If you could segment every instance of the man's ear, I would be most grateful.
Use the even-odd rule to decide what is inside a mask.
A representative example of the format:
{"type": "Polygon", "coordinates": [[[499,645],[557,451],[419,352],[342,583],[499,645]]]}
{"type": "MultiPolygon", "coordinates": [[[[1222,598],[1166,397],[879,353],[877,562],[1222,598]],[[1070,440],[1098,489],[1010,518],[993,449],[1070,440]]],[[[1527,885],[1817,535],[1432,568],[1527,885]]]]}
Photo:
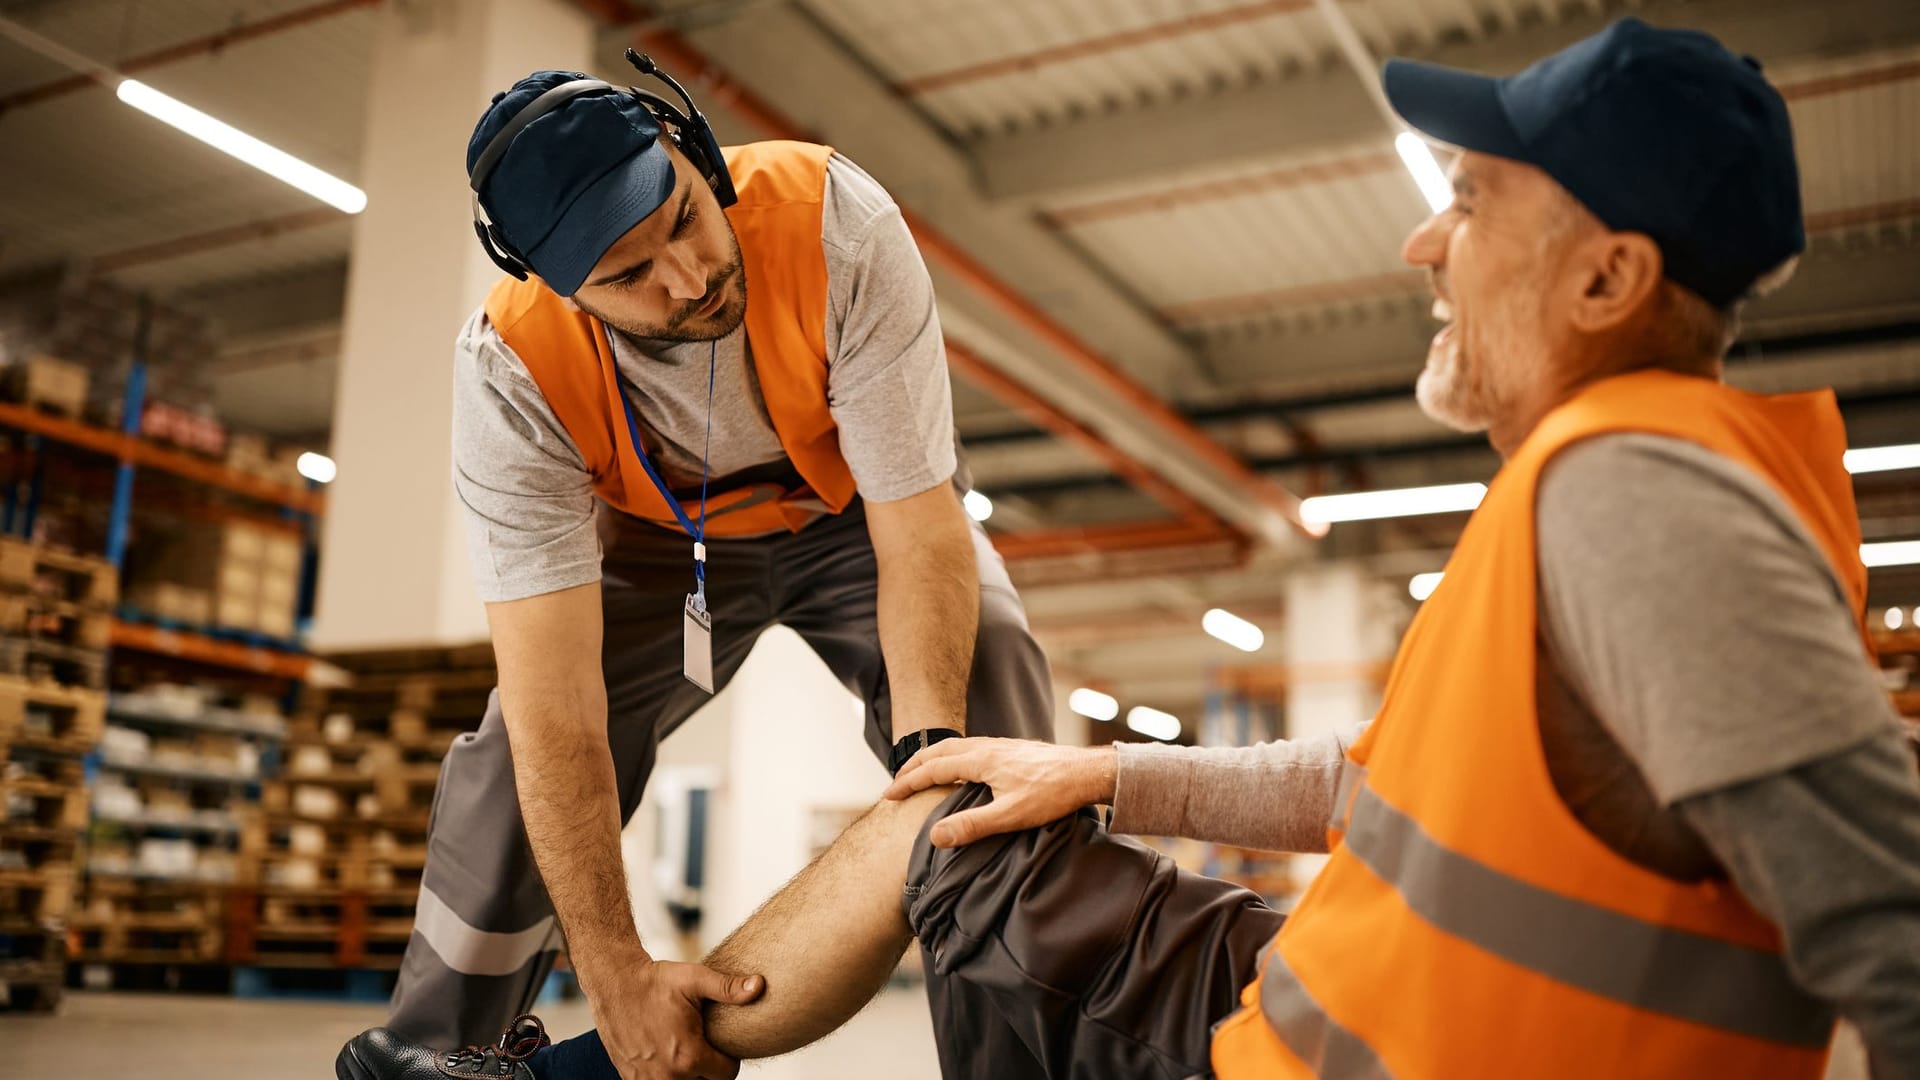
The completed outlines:
{"type": "Polygon", "coordinates": [[[1573,307],[1572,318],[1576,328],[1585,333],[1604,332],[1627,321],[1656,294],[1664,274],[1664,260],[1656,243],[1644,233],[1607,231],[1596,236],[1581,250],[1583,288],[1573,307]]]}

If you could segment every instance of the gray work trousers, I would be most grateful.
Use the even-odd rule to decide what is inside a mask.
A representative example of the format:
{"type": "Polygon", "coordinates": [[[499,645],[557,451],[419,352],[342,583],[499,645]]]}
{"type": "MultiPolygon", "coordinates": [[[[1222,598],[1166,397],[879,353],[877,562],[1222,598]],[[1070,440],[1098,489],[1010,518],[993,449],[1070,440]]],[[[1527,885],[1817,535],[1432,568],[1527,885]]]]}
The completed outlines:
{"type": "MultiPolygon", "coordinates": [[[[529,1008],[563,944],[525,834],[497,690],[478,731],[459,736],[444,762],[433,807],[419,907],[391,1007],[390,1026],[408,1038],[436,1048],[491,1043],[513,1016],[529,1008]]],[[[865,742],[884,764],[892,748],[890,698],[876,623],[877,569],[863,509],[859,504],[794,534],[751,540],[714,540],[707,545],[715,678],[720,687],[730,680],[762,631],[778,622],[796,631],[866,707],[865,742]]],[[[604,644],[609,736],[623,821],[639,804],[659,744],[710,697],[682,676],[682,613],[692,577],[691,540],[602,507],[604,644]]],[[[1002,561],[978,526],[973,529],[981,589],[978,635],[968,697],[968,727],[975,734],[1051,740],[1053,707],[1050,674],[1002,561]]]]}
{"type": "Polygon", "coordinates": [[[926,837],[933,821],[992,801],[988,788],[968,784],[929,815],[910,860],[904,907],[923,954],[940,1066],[946,1080],[1180,1080],[1210,1076],[1211,1028],[1239,1008],[1239,994],[1255,977],[1264,950],[1285,918],[1241,886],[1180,870],[1164,855],[1130,838],[1111,836],[1090,809],[1037,829],[988,838],[959,849],[934,849],[926,837]]]}

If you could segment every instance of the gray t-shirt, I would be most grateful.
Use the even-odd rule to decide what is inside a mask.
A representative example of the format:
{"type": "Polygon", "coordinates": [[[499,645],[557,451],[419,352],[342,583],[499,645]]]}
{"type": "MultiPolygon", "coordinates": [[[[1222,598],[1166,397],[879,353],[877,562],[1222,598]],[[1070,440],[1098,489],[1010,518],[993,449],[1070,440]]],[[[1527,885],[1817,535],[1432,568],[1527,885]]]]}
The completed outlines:
{"type": "MultiPolygon", "coordinates": [[[[915,243],[887,191],[857,166],[836,154],[828,162],[821,233],[829,286],[826,331],[829,406],[839,429],[840,445],[862,497],[877,503],[903,499],[948,481],[956,471],[950,388],[932,285],[915,243]]],[[[600,552],[595,530],[598,505],[584,460],[520,360],[493,329],[482,308],[471,317],[456,340],[454,383],[453,452],[455,491],[465,508],[477,592],[487,602],[518,600],[599,580],[600,552]]],[[[697,495],[707,435],[710,354],[713,362],[710,474],[723,491],[726,478],[778,470],[786,460],[758,384],[743,326],[717,343],[670,343],[611,334],[619,371],[640,422],[659,446],[655,462],[673,490],[697,495]]]]}

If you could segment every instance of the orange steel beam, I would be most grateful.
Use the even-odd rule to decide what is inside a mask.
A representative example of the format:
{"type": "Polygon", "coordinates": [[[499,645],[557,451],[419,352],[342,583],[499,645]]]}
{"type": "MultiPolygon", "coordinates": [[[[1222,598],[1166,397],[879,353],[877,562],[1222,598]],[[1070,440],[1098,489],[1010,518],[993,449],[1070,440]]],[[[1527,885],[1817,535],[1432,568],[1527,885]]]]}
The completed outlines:
{"type": "Polygon", "coordinates": [[[1101,526],[1049,528],[1002,534],[994,537],[996,547],[1007,560],[1025,560],[1190,547],[1227,541],[1239,543],[1245,539],[1216,523],[1173,520],[1129,523],[1101,526]]]}
{"type": "Polygon", "coordinates": [[[311,658],[305,655],[244,645],[189,632],[170,630],[116,619],[111,623],[109,641],[112,647],[126,649],[289,679],[303,679],[312,665],[311,658]]]}
{"type": "Polygon", "coordinates": [[[89,260],[88,265],[94,273],[110,273],[165,260],[188,256],[252,241],[265,239],[347,220],[347,215],[331,206],[323,206],[274,218],[244,223],[113,252],[89,260]]]}
{"type": "Polygon", "coordinates": [[[125,435],[120,432],[44,413],[18,404],[0,403],[0,426],[30,432],[144,467],[156,469],[241,495],[315,515],[324,514],[326,499],[322,493],[288,487],[184,452],[165,449],[146,440],[125,435]]]}
{"type": "MultiPolygon", "coordinates": [[[[116,67],[124,75],[216,52],[233,45],[293,29],[347,12],[379,5],[383,0],[329,0],[253,22],[236,24],[229,29],[125,60],[116,67]]],[[[0,99],[0,112],[52,99],[97,85],[90,75],[75,75],[12,93],[0,99]]]]}
{"type": "MultiPolygon", "coordinates": [[[[1252,469],[1050,317],[911,210],[901,206],[902,216],[915,236],[922,253],[1067,359],[1078,372],[1125,400],[1197,458],[1236,480],[1251,500],[1282,513],[1299,528],[1298,498],[1252,469]]],[[[750,89],[738,83],[673,30],[653,29],[637,32],[635,42],[670,67],[690,73],[690,79],[704,82],[709,96],[777,138],[809,140],[811,136],[750,89]]]]}
{"type": "Polygon", "coordinates": [[[960,344],[949,340],[946,347],[951,367],[981,389],[1000,399],[1033,423],[1094,456],[1142,492],[1176,512],[1185,521],[1210,524],[1225,529],[1212,512],[1117,448],[1075,419],[1064,414],[960,344]]]}

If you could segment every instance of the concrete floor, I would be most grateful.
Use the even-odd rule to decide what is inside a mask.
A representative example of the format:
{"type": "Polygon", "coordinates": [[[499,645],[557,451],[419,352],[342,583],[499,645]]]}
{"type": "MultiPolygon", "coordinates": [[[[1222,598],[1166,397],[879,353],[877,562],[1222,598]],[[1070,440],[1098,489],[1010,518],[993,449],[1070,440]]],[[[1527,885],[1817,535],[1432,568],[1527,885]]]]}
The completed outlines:
{"type": "MultiPolygon", "coordinates": [[[[242,1001],[225,997],[70,992],[56,1016],[0,1013],[0,1046],[6,1047],[5,1075],[40,1080],[120,1080],[134,1075],[145,1080],[284,1080],[332,1077],[332,1061],[341,1044],[361,1030],[384,1020],[384,1007],[301,1001],[242,1001]]],[[[939,1075],[923,991],[890,989],[835,1036],[786,1058],[746,1064],[740,1076],[754,1080],[931,1080],[939,1075]]],[[[592,1023],[586,1006],[576,1002],[542,1011],[542,1018],[556,1037],[575,1034],[592,1023]]]]}

